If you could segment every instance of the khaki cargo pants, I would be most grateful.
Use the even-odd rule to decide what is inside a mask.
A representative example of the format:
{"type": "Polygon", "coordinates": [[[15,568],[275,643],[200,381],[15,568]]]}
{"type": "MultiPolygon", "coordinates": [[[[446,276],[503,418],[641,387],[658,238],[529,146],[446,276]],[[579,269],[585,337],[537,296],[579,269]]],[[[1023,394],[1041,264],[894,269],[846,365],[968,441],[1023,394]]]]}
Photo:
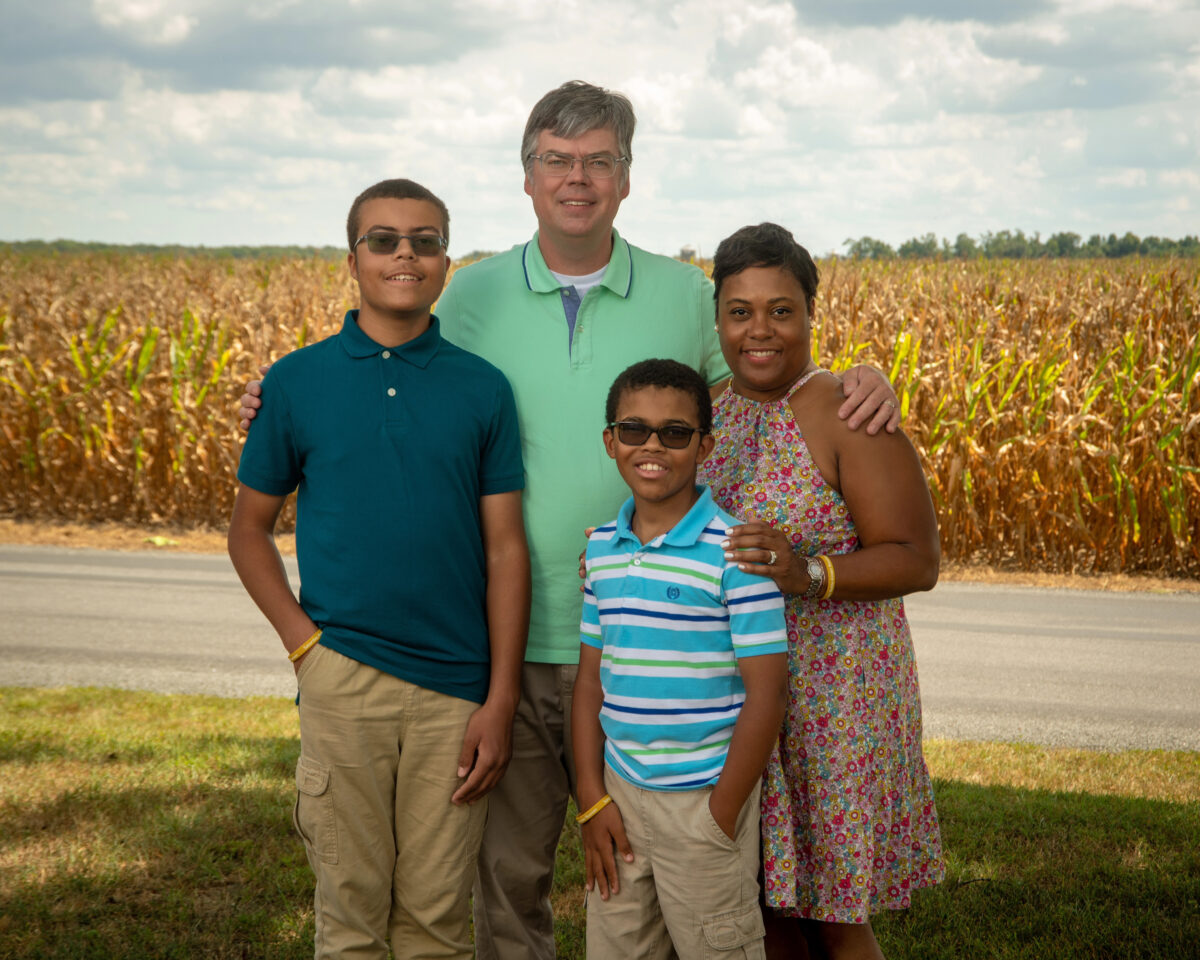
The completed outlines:
{"type": "Polygon", "coordinates": [[[653,960],[719,958],[723,960],[764,960],[764,926],[759,903],[760,820],[759,815],[760,787],[755,788],[738,817],[735,839],[730,839],[713,820],[707,804],[712,788],[684,791],[655,791],[637,787],[605,768],[605,787],[620,810],[635,859],[631,865],[617,857],[620,891],[604,902],[595,890],[587,896],[587,960],[653,960]]]}
{"type": "Polygon", "coordinates": [[[470,958],[469,896],[486,814],[486,799],[469,806],[453,806],[449,798],[458,786],[457,766],[466,724],[478,704],[419,687],[318,645],[305,656],[298,675],[301,753],[296,772],[297,796],[294,818],[315,875],[316,958],[384,960],[390,942],[396,958],[470,958]]]}

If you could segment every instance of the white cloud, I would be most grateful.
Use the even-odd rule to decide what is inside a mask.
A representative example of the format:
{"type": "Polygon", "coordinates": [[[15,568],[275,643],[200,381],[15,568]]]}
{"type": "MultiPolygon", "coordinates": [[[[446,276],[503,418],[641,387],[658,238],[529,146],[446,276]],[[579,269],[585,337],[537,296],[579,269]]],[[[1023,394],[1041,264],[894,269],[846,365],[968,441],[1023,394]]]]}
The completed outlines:
{"type": "Polygon", "coordinates": [[[336,6],[309,0],[96,0],[79,23],[65,15],[64,0],[46,0],[18,20],[10,8],[0,12],[0,222],[4,235],[196,242],[338,242],[345,208],[357,190],[382,177],[402,175],[424,181],[452,206],[454,250],[497,249],[525,239],[535,224],[521,185],[518,143],[528,110],[541,93],[576,76],[629,93],[639,113],[632,187],[617,224],[634,242],[669,253],[690,242],[709,252],[723,233],[747,222],[771,218],[793,226],[817,252],[838,248],[845,237],[872,234],[896,243],[931,229],[943,236],[1002,229],[1179,235],[1200,199],[1200,185],[1185,174],[1200,167],[1200,55],[1195,5],[1020,1],[966,18],[949,0],[914,0],[901,8],[871,0],[844,6],[765,0],[734,6],[723,0],[563,0],[548,11],[534,0],[448,0],[439,6],[371,0],[336,6]]]}
{"type": "Polygon", "coordinates": [[[100,23],[116,30],[130,29],[133,36],[141,42],[158,45],[175,45],[185,40],[197,23],[197,18],[173,11],[173,5],[163,0],[93,0],[93,9],[100,23]]]}

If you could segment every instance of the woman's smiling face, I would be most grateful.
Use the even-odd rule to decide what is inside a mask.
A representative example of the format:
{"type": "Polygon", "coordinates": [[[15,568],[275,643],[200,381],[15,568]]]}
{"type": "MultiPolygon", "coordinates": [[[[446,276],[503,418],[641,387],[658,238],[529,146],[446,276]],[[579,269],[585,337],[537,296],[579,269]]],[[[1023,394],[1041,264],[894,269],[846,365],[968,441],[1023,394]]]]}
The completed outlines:
{"type": "Polygon", "coordinates": [[[799,280],[783,267],[750,267],[726,278],[721,285],[717,314],[718,333],[724,357],[732,373],[734,391],[750,399],[765,402],[782,398],[793,381],[813,367],[810,332],[811,304],[799,280]]]}

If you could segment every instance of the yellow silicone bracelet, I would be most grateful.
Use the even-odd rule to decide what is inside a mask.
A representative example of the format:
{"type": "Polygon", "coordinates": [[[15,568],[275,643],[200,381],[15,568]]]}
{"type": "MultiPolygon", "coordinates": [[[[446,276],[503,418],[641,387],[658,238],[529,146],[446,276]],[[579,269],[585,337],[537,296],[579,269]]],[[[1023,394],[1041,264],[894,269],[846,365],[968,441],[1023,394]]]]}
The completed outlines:
{"type": "Polygon", "coordinates": [[[322,634],[322,630],[317,628],[317,631],[298,647],[288,654],[288,660],[294,662],[304,655],[320,638],[322,634]]]}
{"type": "Polygon", "coordinates": [[[596,815],[605,807],[613,801],[609,794],[606,794],[586,811],[576,816],[576,822],[581,825],[585,823],[596,815]]]}
{"type": "Polygon", "coordinates": [[[832,561],[827,555],[821,555],[819,558],[825,568],[826,574],[826,585],[821,597],[822,600],[829,599],[834,591],[835,577],[832,561]]]}

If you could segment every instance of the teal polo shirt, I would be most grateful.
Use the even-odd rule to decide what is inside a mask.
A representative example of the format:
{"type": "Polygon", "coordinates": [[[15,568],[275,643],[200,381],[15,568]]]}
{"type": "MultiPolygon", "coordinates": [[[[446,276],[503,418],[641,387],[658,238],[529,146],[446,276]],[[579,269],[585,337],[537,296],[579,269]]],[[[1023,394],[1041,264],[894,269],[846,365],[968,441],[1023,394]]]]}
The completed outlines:
{"type": "Polygon", "coordinates": [[[285,356],[272,366],[264,382],[265,402],[245,443],[237,476],[242,485],[278,497],[297,489],[297,555],[301,582],[300,605],[323,630],[322,645],[417,685],[463,699],[482,703],[488,690],[490,657],[485,602],[485,564],[478,505],[481,497],[523,488],[523,474],[517,418],[510,386],[494,366],[443,339],[437,317],[424,334],[398,347],[384,348],[362,332],[352,309],[339,334],[285,356]]]}
{"type": "Polygon", "coordinates": [[[545,264],[535,236],[530,242],[456,271],[437,306],[446,338],[497,365],[511,383],[517,403],[526,475],[523,504],[532,565],[533,595],[527,659],[534,662],[573,663],[579,658],[578,628],[581,606],[578,556],[586,545],[583,529],[603,523],[613,517],[629,494],[602,443],[606,395],[615,377],[631,364],[652,357],[675,359],[694,367],[712,384],[729,375],[714,330],[713,286],[697,267],[630,246],[613,230],[613,254],[601,282],[587,293],[578,307],[573,337],[569,340],[563,289],[545,264]]]}

